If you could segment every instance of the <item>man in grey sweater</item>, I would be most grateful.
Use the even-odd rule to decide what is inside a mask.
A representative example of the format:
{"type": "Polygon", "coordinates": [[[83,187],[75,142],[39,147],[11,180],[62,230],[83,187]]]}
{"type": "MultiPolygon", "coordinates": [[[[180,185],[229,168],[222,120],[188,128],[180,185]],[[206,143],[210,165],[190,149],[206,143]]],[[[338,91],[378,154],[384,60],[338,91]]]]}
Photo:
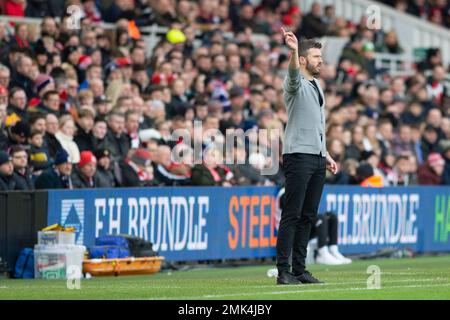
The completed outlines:
{"type": "Polygon", "coordinates": [[[286,179],[286,191],[285,206],[282,212],[278,231],[277,252],[278,284],[323,283],[311,275],[305,268],[305,261],[312,223],[317,215],[320,201],[325,181],[326,169],[336,174],[338,170],[337,165],[326,150],[325,127],[325,105],[324,96],[319,82],[315,77],[319,75],[322,63],[321,44],[313,40],[304,40],[299,43],[295,35],[291,32],[287,32],[281,28],[285,42],[291,51],[288,72],[284,82],[284,98],[288,117],[283,148],[283,163],[286,179]],[[292,271],[288,260],[292,252],[292,271]]]}

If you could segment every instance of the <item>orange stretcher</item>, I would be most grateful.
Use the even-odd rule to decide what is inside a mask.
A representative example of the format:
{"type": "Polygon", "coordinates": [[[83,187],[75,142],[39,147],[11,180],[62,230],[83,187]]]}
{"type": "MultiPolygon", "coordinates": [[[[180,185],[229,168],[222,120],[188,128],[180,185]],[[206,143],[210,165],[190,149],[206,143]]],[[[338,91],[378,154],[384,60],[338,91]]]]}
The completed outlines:
{"type": "Polygon", "coordinates": [[[83,273],[88,273],[94,276],[108,276],[115,275],[113,276],[126,275],[145,275],[157,273],[161,270],[161,267],[164,257],[142,257],[138,258],[130,257],[131,258],[105,259],[85,259],[83,262],[83,273]]]}

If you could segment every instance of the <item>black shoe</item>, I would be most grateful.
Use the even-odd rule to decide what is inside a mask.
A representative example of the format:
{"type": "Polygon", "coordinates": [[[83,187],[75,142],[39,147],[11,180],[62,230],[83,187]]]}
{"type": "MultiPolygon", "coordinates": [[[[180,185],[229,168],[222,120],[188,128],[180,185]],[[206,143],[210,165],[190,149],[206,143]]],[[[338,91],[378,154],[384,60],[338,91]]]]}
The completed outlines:
{"type": "Polygon", "coordinates": [[[277,278],[277,284],[280,285],[296,285],[301,284],[300,280],[295,277],[294,275],[289,272],[283,272],[279,274],[277,278]]]}
{"type": "Polygon", "coordinates": [[[317,279],[318,278],[313,277],[311,273],[310,272],[305,270],[302,274],[296,275],[295,278],[299,281],[304,284],[323,284],[324,282],[317,279]]]}

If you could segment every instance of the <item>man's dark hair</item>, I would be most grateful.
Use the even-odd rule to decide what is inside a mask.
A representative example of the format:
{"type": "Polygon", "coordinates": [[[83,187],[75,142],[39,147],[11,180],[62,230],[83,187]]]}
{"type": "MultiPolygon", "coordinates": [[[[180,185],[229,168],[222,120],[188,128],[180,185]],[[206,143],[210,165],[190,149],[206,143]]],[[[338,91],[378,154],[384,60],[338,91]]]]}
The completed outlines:
{"type": "Polygon", "coordinates": [[[78,111],[78,119],[88,117],[94,119],[95,117],[95,115],[93,111],[87,108],[84,108],[78,111]]]}
{"type": "Polygon", "coordinates": [[[25,90],[21,87],[14,87],[10,90],[9,95],[9,99],[11,99],[17,92],[21,91],[25,92],[25,90]]]}
{"type": "Polygon", "coordinates": [[[322,44],[319,42],[313,39],[302,39],[299,43],[299,56],[302,56],[306,58],[309,49],[315,48],[320,49],[322,48],[322,44]]]}
{"type": "Polygon", "coordinates": [[[48,100],[50,96],[54,95],[58,95],[59,97],[59,95],[58,91],[54,90],[49,90],[51,91],[48,91],[44,94],[43,99],[44,101],[48,100]]]}
{"type": "Polygon", "coordinates": [[[125,118],[125,114],[121,112],[116,110],[113,110],[109,112],[106,118],[108,120],[114,116],[123,118],[124,120],[125,118]]]}
{"type": "Polygon", "coordinates": [[[46,119],[44,114],[40,112],[34,112],[28,119],[28,123],[31,127],[32,126],[40,119],[46,119]]]}
{"type": "Polygon", "coordinates": [[[136,110],[127,110],[125,114],[125,118],[126,120],[130,117],[128,116],[135,115],[139,115],[139,112],[136,110]]]}

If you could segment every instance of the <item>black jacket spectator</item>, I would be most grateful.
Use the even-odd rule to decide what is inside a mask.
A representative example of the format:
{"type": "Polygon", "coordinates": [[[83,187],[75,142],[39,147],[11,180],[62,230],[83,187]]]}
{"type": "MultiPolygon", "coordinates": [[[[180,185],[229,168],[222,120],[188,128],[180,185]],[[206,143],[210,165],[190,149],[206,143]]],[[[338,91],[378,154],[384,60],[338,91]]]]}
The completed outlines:
{"type": "Polygon", "coordinates": [[[29,99],[35,96],[34,89],[33,91],[34,86],[34,82],[29,78],[19,73],[16,73],[14,77],[11,81],[9,85],[9,89],[11,89],[15,87],[18,87],[23,88],[26,93],[28,99],[29,99]]]}
{"type": "Polygon", "coordinates": [[[94,139],[91,133],[92,132],[87,132],[84,130],[78,125],[77,126],[77,132],[74,138],[74,142],[76,143],[78,147],[80,152],[86,150],[94,150],[94,147],[99,147],[96,145],[94,145],[94,139]]]}
{"type": "Polygon", "coordinates": [[[305,16],[303,23],[301,34],[304,37],[309,39],[312,38],[316,38],[321,37],[325,35],[327,30],[327,25],[322,21],[321,17],[316,16],[311,13],[310,13],[305,16]]]}
{"type": "Polygon", "coordinates": [[[55,135],[51,134],[47,132],[44,137],[44,144],[48,150],[50,157],[53,158],[55,157],[57,151],[61,149],[62,147],[60,143],[56,138],[55,135]]]}
{"type": "Polygon", "coordinates": [[[112,154],[115,159],[119,158],[123,158],[126,157],[130,148],[130,142],[129,138],[126,134],[122,133],[119,135],[114,134],[111,130],[108,130],[105,140],[105,147],[110,150],[112,154]]]}
{"type": "Polygon", "coordinates": [[[100,185],[105,188],[112,188],[117,186],[117,182],[114,173],[112,169],[106,169],[100,166],[97,166],[97,170],[96,175],[97,176],[99,185],[100,185]]]}
{"type": "Polygon", "coordinates": [[[93,179],[89,179],[83,175],[81,171],[77,168],[74,168],[74,169],[71,176],[73,188],[77,189],[90,188],[96,188],[109,187],[105,185],[102,185],[97,173],[91,178],[93,179]]]}
{"type": "Polygon", "coordinates": [[[13,179],[15,180],[15,190],[19,190],[28,191],[34,190],[34,184],[32,180],[32,176],[30,170],[28,169],[23,173],[18,172],[16,169],[13,175],[13,179]]]}
{"type": "Polygon", "coordinates": [[[144,186],[144,182],[142,182],[139,178],[138,174],[129,164],[122,160],[119,164],[121,170],[122,176],[122,186],[125,187],[140,187],[144,186]]]}
{"type": "Polygon", "coordinates": [[[71,174],[72,167],[67,167],[67,164],[70,163],[69,158],[69,154],[63,149],[59,149],[56,154],[54,162],[55,166],[53,166],[44,171],[36,180],[35,185],[35,189],[72,189],[73,187],[71,178],[70,174],[71,174]]]}
{"type": "Polygon", "coordinates": [[[6,175],[0,174],[0,191],[7,191],[16,190],[16,181],[13,176],[14,175],[6,175]]]}
{"type": "Polygon", "coordinates": [[[46,170],[36,179],[35,186],[36,189],[71,189],[72,185],[71,177],[61,177],[53,167],[51,167],[46,170]]]}
{"type": "Polygon", "coordinates": [[[260,174],[251,164],[247,163],[243,164],[235,164],[230,167],[233,173],[233,180],[235,185],[243,186],[258,185],[262,185],[265,183],[266,179],[262,176],[260,174]]]}
{"type": "Polygon", "coordinates": [[[192,185],[197,186],[221,186],[226,180],[226,175],[227,173],[225,169],[219,166],[214,169],[218,174],[220,176],[220,180],[218,181],[215,180],[210,170],[204,165],[197,164],[193,167],[192,171],[191,182],[192,180],[192,185]]]}

